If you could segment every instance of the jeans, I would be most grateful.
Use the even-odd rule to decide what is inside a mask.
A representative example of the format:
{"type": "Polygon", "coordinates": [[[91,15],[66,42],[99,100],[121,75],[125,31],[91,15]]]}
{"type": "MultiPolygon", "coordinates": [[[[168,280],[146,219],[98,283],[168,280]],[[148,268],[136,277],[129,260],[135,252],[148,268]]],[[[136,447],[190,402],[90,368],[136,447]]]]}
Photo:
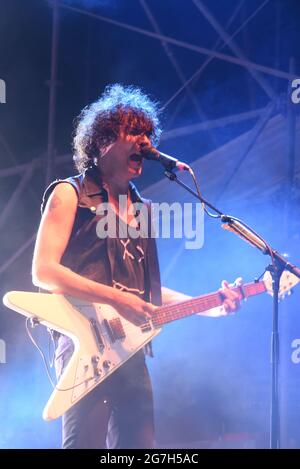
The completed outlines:
{"type": "MultiPolygon", "coordinates": [[[[66,412],[62,419],[62,449],[85,449],[90,448],[101,449],[106,448],[110,449],[153,448],[154,442],[154,424],[152,388],[148,371],[145,361],[145,354],[140,350],[130,359],[66,412]]],[[[72,355],[74,349],[72,341],[64,336],[60,336],[56,351],[55,366],[58,380],[72,355]]]]}

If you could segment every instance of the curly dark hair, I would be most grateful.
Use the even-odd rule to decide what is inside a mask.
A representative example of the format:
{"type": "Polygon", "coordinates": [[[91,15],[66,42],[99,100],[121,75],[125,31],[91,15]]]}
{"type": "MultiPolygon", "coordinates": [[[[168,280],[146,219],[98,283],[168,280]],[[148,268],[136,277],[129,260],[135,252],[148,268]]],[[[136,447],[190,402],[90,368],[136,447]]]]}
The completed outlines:
{"type": "Polygon", "coordinates": [[[160,124],[158,116],[159,112],[158,107],[158,103],[152,100],[138,88],[133,86],[124,86],[120,84],[114,84],[106,87],[103,93],[98,100],[83,109],[77,119],[73,143],[74,151],[74,162],[79,172],[83,172],[87,168],[93,163],[95,157],[101,156],[101,150],[118,139],[121,131],[133,135],[145,134],[150,138],[152,145],[157,145],[161,132],[160,124]]]}

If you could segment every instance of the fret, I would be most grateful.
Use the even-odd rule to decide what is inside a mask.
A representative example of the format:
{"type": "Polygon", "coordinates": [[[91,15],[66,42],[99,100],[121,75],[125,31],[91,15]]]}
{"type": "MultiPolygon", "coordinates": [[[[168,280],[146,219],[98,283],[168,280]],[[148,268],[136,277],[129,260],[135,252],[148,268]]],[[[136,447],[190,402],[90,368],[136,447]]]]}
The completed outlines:
{"type": "MultiPolygon", "coordinates": [[[[154,327],[161,327],[162,325],[172,321],[206,311],[210,309],[222,306],[224,298],[221,291],[220,291],[187,300],[180,303],[173,304],[162,306],[157,309],[154,317],[152,320],[154,327]]],[[[266,291],[266,287],[263,281],[249,284],[246,284],[241,287],[232,288],[232,290],[240,294],[240,296],[245,298],[262,293],[266,291]]]]}
{"type": "Polygon", "coordinates": [[[264,283],[265,282],[257,282],[249,284],[248,284],[243,287],[243,288],[246,293],[246,297],[253,296],[262,293],[266,292],[266,287],[264,283]]]}

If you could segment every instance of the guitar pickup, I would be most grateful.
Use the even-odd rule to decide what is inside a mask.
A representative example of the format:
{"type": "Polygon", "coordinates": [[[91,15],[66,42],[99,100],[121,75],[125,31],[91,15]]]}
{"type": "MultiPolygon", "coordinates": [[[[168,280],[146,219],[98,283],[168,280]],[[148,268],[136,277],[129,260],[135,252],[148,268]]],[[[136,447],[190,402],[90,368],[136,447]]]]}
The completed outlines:
{"type": "Polygon", "coordinates": [[[119,317],[114,319],[110,320],[109,321],[105,319],[103,322],[106,329],[109,337],[112,343],[116,342],[117,340],[121,340],[125,338],[126,336],[122,323],[119,317]]]}
{"type": "Polygon", "coordinates": [[[94,318],[90,318],[89,320],[91,328],[100,352],[103,352],[104,348],[105,348],[104,343],[101,337],[98,325],[95,319],[94,318]]]}

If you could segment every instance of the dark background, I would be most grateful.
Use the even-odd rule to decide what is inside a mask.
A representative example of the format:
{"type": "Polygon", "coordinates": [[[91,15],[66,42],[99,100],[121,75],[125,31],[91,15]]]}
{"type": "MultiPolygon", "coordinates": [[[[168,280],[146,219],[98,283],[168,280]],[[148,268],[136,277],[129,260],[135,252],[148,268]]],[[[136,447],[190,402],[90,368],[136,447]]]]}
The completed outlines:
{"type": "MultiPolygon", "coordinates": [[[[59,24],[57,54],[57,89],[55,121],[51,153],[59,157],[69,155],[65,163],[54,166],[50,179],[76,173],[72,163],[72,141],[73,121],[83,107],[97,98],[107,84],[116,82],[138,85],[160,102],[163,109],[162,120],[165,131],[263,108],[271,99],[244,67],[217,59],[211,60],[199,77],[177,95],[180,88],[205,62],[208,57],[183,47],[162,44],[159,40],[63,7],[59,9],[59,24]]],[[[253,314],[212,324],[205,318],[199,331],[199,318],[192,319],[157,339],[157,358],[151,365],[156,395],[158,445],[173,445],[198,441],[228,441],[228,446],[250,444],[268,447],[270,380],[269,356],[270,300],[254,299],[253,314]]],[[[11,290],[33,290],[30,272],[34,237],[39,221],[39,208],[42,194],[47,182],[47,165],[49,110],[49,81],[51,73],[52,3],[45,0],[0,0],[0,78],[6,82],[6,103],[0,105],[0,210],[5,216],[0,228],[1,293],[11,290]],[[4,210],[26,170],[1,172],[32,161],[41,158],[7,214],[4,210]]],[[[6,364],[0,364],[1,395],[0,416],[2,423],[0,447],[59,447],[59,422],[45,423],[39,418],[50,389],[40,359],[25,336],[23,318],[1,307],[0,336],[6,343],[6,364]]],[[[300,3],[296,0],[203,0],[204,4],[230,36],[260,7],[264,5],[233,39],[248,60],[272,68],[288,72],[291,58],[295,59],[295,75],[300,76],[299,49],[300,3]]],[[[217,47],[225,54],[235,56],[191,0],[111,0],[95,1],[65,0],[60,3],[149,31],[154,31],[146,11],[150,12],[162,35],[210,49],[217,47]]],[[[265,263],[257,258],[253,261],[251,247],[235,253],[234,260],[226,256],[221,260],[215,254],[224,241],[208,230],[207,244],[198,257],[190,253],[183,258],[181,266],[166,278],[168,285],[192,294],[218,288],[218,281],[225,276],[232,278],[240,274],[255,276],[265,263]],[[204,274],[206,269],[213,272],[213,280],[204,274]],[[194,268],[196,273],[190,280],[187,276],[194,268]]],[[[185,136],[162,140],[160,149],[189,162],[197,160],[254,127],[256,118],[207,130],[198,131],[185,136]]],[[[300,415],[296,365],[290,363],[290,340],[300,334],[297,312],[299,296],[290,300],[290,320],[286,325],[286,376],[292,375],[291,381],[283,380],[284,398],[284,445],[300,447],[300,436],[296,422],[300,415]]],[[[299,223],[295,222],[287,236],[281,229],[282,204],[280,198],[273,201],[272,210],[248,212],[282,250],[289,249],[295,262],[299,256],[299,223]]],[[[276,113],[287,114],[288,80],[261,73],[277,98],[276,113]]],[[[149,164],[137,186],[142,190],[162,178],[162,170],[149,164]]],[[[295,184],[290,213],[299,213],[298,189],[295,184]]],[[[166,267],[173,253],[160,250],[162,267],[166,267]]],[[[37,332],[42,342],[48,342],[42,332],[37,332]]]]}

